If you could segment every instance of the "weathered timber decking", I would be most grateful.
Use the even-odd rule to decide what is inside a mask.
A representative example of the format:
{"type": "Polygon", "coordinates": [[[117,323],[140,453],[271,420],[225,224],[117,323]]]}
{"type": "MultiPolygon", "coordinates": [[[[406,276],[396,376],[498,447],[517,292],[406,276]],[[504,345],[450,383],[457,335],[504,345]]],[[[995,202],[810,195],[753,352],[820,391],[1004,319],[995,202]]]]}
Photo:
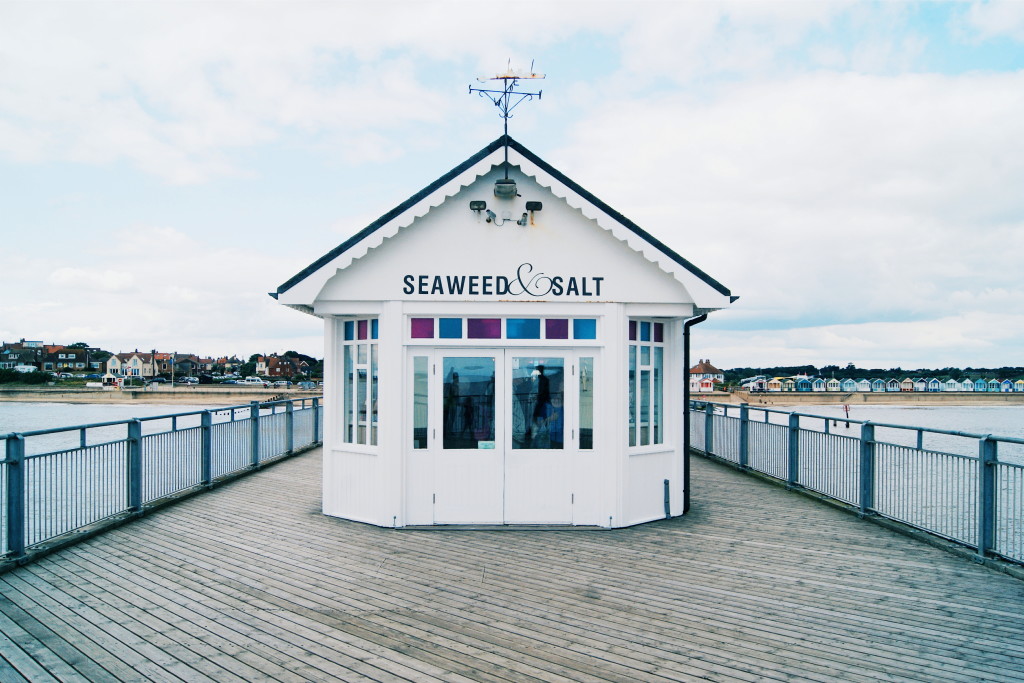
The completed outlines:
{"type": "Polygon", "coordinates": [[[1024,582],[891,532],[827,506],[708,461],[694,459],[694,508],[683,518],[620,530],[386,530],[320,515],[320,453],[318,449],[0,576],[0,680],[279,681],[681,681],[693,680],[906,681],[1024,681],[1024,582]]]}

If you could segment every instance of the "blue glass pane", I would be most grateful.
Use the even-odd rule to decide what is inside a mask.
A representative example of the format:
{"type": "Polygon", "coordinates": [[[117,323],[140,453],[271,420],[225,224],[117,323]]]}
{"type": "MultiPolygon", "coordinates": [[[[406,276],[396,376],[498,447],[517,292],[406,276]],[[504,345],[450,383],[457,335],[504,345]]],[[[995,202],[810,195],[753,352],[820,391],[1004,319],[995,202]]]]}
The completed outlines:
{"type": "Polygon", "coordinates": [[[540,319],[517,319],[511,318],[506,321],[506,336],[510,339],[540,339],[540,319]]]}
{"type": "Polygon", "coordinates": [[[457,339],[462,338],[462,318],[439,318],[439,338],[457,339]]]}
{"type": "Polygon", "coordinates": [[[640,322],[640,337],[641,341],[651,341],[651,322],[640,322]]]}
{"type": "Polygon", "coordinates": [[[596,319],[573,319],[573,333],[574,339],[596,339],[596,319]]]}
{"type": "Polygon", "coordinates": [[[355,336],[355,328],[354,321],[346,321],[344,324],[344,336],[345,340],[354,340],[355,336]]]}
{"type": "Polygon", "coordinates": [[[378,319],[371,319],[371,339],[378,339],[378,319]]]}

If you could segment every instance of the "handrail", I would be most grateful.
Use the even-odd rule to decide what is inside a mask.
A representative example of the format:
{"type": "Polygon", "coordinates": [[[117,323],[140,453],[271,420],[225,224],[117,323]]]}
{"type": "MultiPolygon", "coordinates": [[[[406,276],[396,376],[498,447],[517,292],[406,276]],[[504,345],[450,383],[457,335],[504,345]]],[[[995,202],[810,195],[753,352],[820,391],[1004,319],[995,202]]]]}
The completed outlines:
{"type": "Polygon", "coordinates": [[[973,548],[980,560],[995,557],[1024,565],[1024,459],[1015,448],[1024,444],[1023,438],[850,419],[742,404],[736,405],[697,400],[690,404],[688,422],[695,434],[693,449],[745,469],[757,471],[797,489],[805,489],[859,510],[862,515],[878,515],[973,548]],[[900,444],[876,438],[877,429],[901,430],[917,433],[916,444],[900,444]],[[924,434],[975,440],[976,455],[952,451],[966,444],[934,437],[929,440],[941,446],[924,448],[924,434]],[[860,426],[851,433],[831,433],[829,422],[860,426]],[[824,429],[816,429],[801,423],[801,419],[824,421],[824,429]],[[1000,454],[999,445],[1013,445],[1013,455],[1000,454]],[[750,412],[764,411],[764,419],[751,419],[750,412]],[[768,413],[785,417],[784,421],[770,421],[768,413]]]}
{"type": "Polygon", "coordinates": [[[320,444],[323,414],[319,398],[301,397],[114,421],[0,434],[0,571],[23,563],[39,555],[142,514],[155,507],[204,490],[320,444]],[[125,437],[111,439],[107,431],[102,442],[86,443],[88,430],[124,426],[125,437]],[[143,423],[170,419],[170,429],[143,433],[143,423]],[[52,437],[36,444],[48,450],[28,454],[26,442],[39,437],[52,437]],[[53,447],[53,435],[69,434],[68,443],[53,447]],[[198,416],[197,424],[180,425],[178,419],[198,416]],[[228,420],[214,421],[214,415],[227,416],[228,420]]]}

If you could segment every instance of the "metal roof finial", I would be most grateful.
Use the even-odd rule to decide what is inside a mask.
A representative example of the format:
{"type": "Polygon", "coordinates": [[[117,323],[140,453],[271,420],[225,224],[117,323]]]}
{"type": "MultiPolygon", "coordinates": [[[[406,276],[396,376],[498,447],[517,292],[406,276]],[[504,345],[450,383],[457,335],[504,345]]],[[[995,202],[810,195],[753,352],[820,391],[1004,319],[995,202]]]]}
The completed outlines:
{"type": "Polygon", "coordinates": [[[504,123],[506,175],[508,163],[508,119],[512,117],[512,110],[524,101],[531,100],[535,97],[541,99],[542,91],[532,92],[525,92],[516,90],[519,80],[532,79],[544,79],[545,75],[534,72],[533,60],[528,72],[517,71],[512,68],[510,59],[505,70],[493,76],[483,77],[478,77],[478,81],[484,83],[491,81],[503,81],[503,86],[501,90],[469,87],[469,94],[476,92],[479,96],[488,98],[499,110],[504,123]]]}

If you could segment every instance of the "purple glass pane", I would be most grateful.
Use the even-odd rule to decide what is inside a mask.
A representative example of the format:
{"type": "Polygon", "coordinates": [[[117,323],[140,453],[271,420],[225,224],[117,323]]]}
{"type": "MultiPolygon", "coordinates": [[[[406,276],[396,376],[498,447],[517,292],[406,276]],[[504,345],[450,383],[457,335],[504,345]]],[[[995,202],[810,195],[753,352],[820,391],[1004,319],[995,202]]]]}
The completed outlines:
{"type": "Polygon", "coordinates": [[[663,342],[663,330],[664,326],[663,323],[654,323],[654,342],[663,342]]]}
{"type": "Polygon", "coordinates": [[[367,320],[359,320],[357,323],[358,330],[357,334],[359,340],[363,340],[367,339],[368,327],[367,320]]]}
{"type": "Polygon", "coordinates": [[[479,319],[469,318],[467,321],[467,338],[476,339],[501,339],[501,319],[479,319]]]}
{"type": "Polygon", "coordinates": [[[425,338],[429,339],[434,337],[434,318],[411,318],[411,338],[425,338]]]}
{"type": "Polygon", "coordinates": [[[629,328],[629,340],[635,341],[637,338],[637,326],[635,320],[630,320],[628,324],[629,328]]]}
{"type": "Polygon", "coordinates": [[[568,339],[569,326],[568,319],[545,319],[545,330],[547,339],[568,339]]]}

